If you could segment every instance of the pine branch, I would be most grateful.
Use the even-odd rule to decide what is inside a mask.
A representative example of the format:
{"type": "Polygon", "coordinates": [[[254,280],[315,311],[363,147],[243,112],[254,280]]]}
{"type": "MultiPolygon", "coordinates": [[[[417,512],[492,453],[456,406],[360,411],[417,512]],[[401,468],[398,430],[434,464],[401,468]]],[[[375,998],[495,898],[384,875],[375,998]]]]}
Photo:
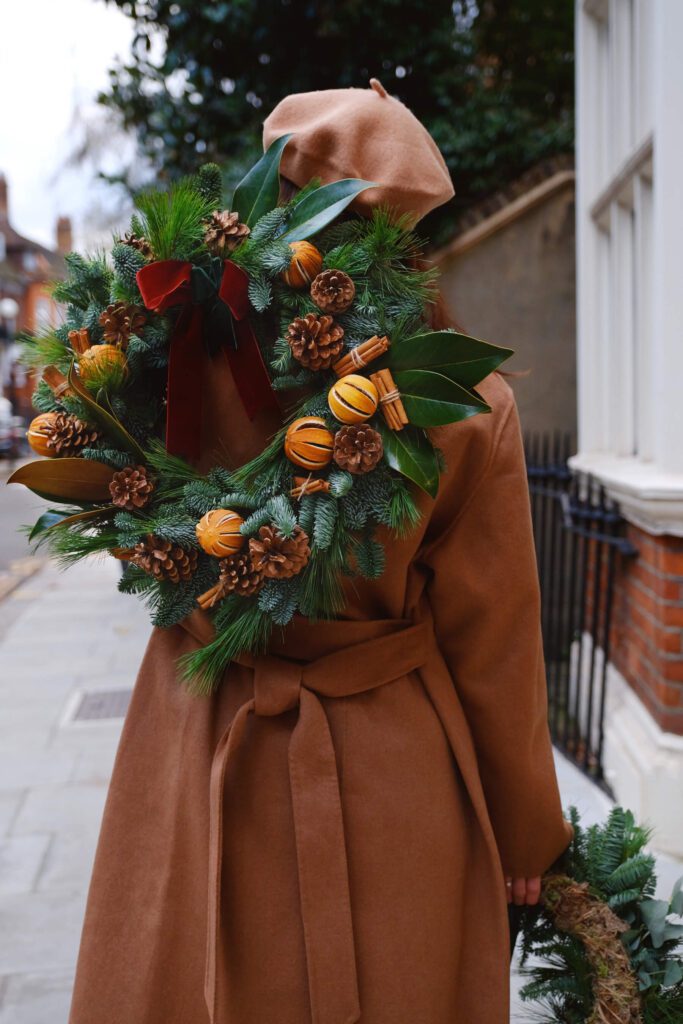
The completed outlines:
{"type": "Polygon", "coordinates": [[[201,695],[209,695],[217,688],[223,673],[231,661],[244,651],[263,652],[266,648],[273,624],[269,616],[260,609],[257,602],[236,598],[231,602],[224,602],[221,621],[217,615],[214,620],[217,631],[216,638],[206,646],[183,656],[179,663],[182,675],[191,692],[201,695]]]}

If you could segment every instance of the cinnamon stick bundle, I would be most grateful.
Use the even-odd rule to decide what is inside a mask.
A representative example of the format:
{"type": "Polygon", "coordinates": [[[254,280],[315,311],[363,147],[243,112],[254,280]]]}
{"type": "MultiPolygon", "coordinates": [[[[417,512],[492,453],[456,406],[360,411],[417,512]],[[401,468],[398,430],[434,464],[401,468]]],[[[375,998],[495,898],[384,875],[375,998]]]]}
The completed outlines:
{"type": "Polygon", "coordinates": [[[77,330],[68,331],[68,339],[73,350],[78,354],[82,354],[91,347],[90,335],[88,328],[84,328],[77,330]]]}
{"type": "Polygon", "coordinates": [[[47,383],[56,398],[73,394],[70,388],[66,377],[55,365],[49,365],[44,368],[42,376],[43,380],[47,383]]]}
{"type": "Polygon", "coordinates": [[[373,374],[370,374],[370,378],[377,388],[379,395],[379,401],[381,410],[389,427],[393,430],[400,430],[409,423],[398,389],[389,369],[382,369],[373,374]]]}
{"type": "Polygon", "coordinates": [[[348,352],[333,364],[333,368],[337,376],[341,377],[358,371],[387,351],[390,346],[390,342],[387,336],[374,336],[348,352]]]}
{"type": "Polygon", "coordinates": [[[329,481],[312,477],[310,474],[308,477],[294,476],[294,482],[295,486],[290,490],[290,496],[297,498],[301,498],[306,494],[310,494],[324,492],[326,493],[330,491],[330,485],[329,481]]]}
{"type": "Polygon", "coordinates": [[[196,600],[201,609],[205,611],[214,607],[216,603],[224,598],[226,594],[223,584],[219,582],[212,587],[207,591],[197,597],[196,600]]]}

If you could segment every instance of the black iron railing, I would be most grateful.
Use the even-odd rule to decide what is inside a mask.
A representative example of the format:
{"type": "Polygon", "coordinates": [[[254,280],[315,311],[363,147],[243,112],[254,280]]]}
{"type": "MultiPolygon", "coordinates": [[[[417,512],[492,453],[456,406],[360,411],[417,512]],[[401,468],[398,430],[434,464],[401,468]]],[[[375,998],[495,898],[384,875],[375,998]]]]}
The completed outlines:
{"type": "Polygon", "coordinates": [[[557,432],[525,435],[525,447],[542,601],[542,620],[551,730],[555,744],[590,777],[607,789],[603,771],[604,722],[616,569],[619,557],[634,557],[639,552],[624,535],[624,520],[617,505],[606,493],[604,487],[588,474],[572,472],[566,461],[575,449],[571,434],[557,432]]]}

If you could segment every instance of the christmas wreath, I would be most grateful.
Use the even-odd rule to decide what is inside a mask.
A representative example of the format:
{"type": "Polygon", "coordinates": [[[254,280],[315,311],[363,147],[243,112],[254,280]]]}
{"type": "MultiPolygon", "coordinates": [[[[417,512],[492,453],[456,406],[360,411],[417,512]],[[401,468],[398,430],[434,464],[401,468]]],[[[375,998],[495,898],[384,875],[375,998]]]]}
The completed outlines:
{"type": "Polygon", "coordinates": [[[110,552],[127,564],[119,588],[145,598],[157,626],[170,627],[199,606],[212,617],[216,639],[184,661],[183,674],[200,693],[212,690],[230,660],[240,652],[264,650],[273,625],[285,625],[297,613],[312,618],[335,617],[343,610],[343,574],[375,578],[383,573],[384,548],[376,533],[382,527],[401,535],[420,519],[413,488],[436,495],[442,464],[427,429],[491,410],[474,386],[513,352],[449,330],[431,331],[428,312],[435,299],[435,272],[419,262],[420,243],[407,223],[379,210],[370,220],[341,214],[371,182],[348,178],[325,186],[313,181],[286,204],[278,205],[280,156],[290,136],[275,141],[237,187],[225,209],[220,169],[211,164],[165,191],[151,190],[139,196],[129,233],[114,243],[111,258],[67,255],[68,277],[53,290],[67,312],[61,328],[25,339],[25,359],[42,374],[33,399],[39,413],[27,431],[31,448],[44,458],[21,467],[11,478],[58,505],[41,516],[29,534],[66,564],[96,552],[110,552]],[[213,466],[205,475],[196,471],[203,390],[197,355],[203,345],[212,356],[223,348],[248,416],[276,404],[275,390],[294,395],[282,425],[257,457],[240,467],[213,466]]]}

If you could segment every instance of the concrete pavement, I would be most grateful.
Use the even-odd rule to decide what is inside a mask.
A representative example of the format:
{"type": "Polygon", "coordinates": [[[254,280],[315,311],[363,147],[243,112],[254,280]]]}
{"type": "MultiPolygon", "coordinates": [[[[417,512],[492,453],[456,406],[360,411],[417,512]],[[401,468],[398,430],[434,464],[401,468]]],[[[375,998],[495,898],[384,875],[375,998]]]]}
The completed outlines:
{"type": "MultiPolygon", "coordinates": [[[[150,628],[146,612],[137,600],[117,593],[118,564],[110,559],[78,566],[62,574],[50,563],[15,589],[0,604],[4,633],[0,635],[0,1024],[66,1024],[71,987],[90,872],[105,795],[122,722],[122,708],[139,664],[150,628]],[[83,713],[101,717],[80,718],[83,713]]],[[[602,819],[609,809],[609,800],[558,754],[557,763],[565,807],[575,802],[586,822],[602,819]]],[[[668,895],[674,878],[683,871],[681,865],[661,861],[662,891],[668,895]]],[[[532,1021],[533,1012],[520,1006],[515,994],[512,1021],[532,1021]]],[[[513,973],[513,994],[519,986],[519,978],[513,973]]]]}

